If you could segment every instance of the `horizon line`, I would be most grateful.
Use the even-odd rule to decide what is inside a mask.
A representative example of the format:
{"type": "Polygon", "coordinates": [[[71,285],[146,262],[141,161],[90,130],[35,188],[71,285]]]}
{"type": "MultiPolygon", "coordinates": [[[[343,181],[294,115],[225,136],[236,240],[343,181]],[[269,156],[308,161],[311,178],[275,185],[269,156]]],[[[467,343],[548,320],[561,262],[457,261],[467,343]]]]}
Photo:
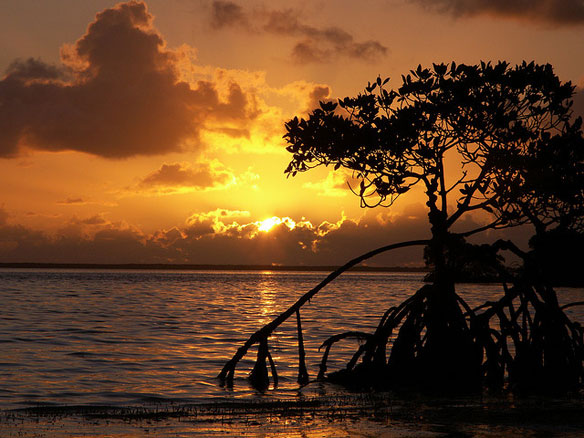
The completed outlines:
{"type": "MultiPolygon", "coordinates": [[[[101,269],[122,270],[126,269],[131,270],[190,270],[243,271],[247,270],[258,271],[334,271],[342,265],[276,265],[254,264],[202,264],[128,263],[64,263],[42,262],[0,262],[0,268],[26,269],[101,269]]],[[[416,267],[406,266],[356,266],[350,269],[351,271],[374,272],[427,272],[430,270],[423,266],[416,267]]]]}

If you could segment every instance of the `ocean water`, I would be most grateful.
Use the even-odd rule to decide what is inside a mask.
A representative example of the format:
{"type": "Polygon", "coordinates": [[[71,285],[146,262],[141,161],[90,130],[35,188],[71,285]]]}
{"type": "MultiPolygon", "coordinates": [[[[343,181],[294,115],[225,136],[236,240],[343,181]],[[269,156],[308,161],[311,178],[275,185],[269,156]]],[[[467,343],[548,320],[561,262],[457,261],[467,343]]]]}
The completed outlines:
{"type": "MultiPolygon", "coordinates": [[[[194,403],[230,399],[286,398],[298,396],[296,334],[295,317],[283,324],[270,340],[271,351],[279,372],[280,384],[261,395],[248,385],[246,378],[256,357],[254,349],[238,365],[234,388],[223,388],[215,378],[224,364],[250,335],[277,315],[325,278],[327,272],[189,271],[5,270],[0,271],[0,409],[52,405],[94,405],[127,406],[152,402],[194,403]]],[[[346,273],[318,293],[301,311],[309,375],[315,379],[322,352],[317,349],[327,337],[347,330],[372,331],[385,310],[407,298],[421,286],[423,273],[346,273]]],[[[500,285],[460,284],[456,289],[472,306],[501,295],[500,285]]],[[[334,346],[328,364],[329,371],[341,368],[356,348],[354,341],[343,341],[334,346]]],[[[567,302],[584,300],[584,289],[559,289],[560,301],[567,302]]],[[[301,393],[311,395],[335,390],[322,385],[309,384],[301,393]]],[[[584,322],[584,314],[582,306],[569,309],[573,317],[584,322]]]]}

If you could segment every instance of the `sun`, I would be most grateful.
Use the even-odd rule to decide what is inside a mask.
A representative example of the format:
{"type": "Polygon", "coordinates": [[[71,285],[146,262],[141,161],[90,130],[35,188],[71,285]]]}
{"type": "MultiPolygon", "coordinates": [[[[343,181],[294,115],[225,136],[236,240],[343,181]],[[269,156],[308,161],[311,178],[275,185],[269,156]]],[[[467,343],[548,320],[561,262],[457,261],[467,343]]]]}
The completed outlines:
{"type": "Polygon", "coordinates": [[[275,226],[281,223],[281,219],[275,216],[274,217],[268,218],[264,220],[259,222],[258,229],[259,231],[268,232],[275,226]]]}
{"type": "Polygon", "coordinates": [[[274,216],[261,221],[257,222],[258,229],[259,231],[268,232],[272,230],[276,225],[284,224],[290,229],[295,229],[296,224],[291,218],[287,217],[282,218],[274,216]]]}

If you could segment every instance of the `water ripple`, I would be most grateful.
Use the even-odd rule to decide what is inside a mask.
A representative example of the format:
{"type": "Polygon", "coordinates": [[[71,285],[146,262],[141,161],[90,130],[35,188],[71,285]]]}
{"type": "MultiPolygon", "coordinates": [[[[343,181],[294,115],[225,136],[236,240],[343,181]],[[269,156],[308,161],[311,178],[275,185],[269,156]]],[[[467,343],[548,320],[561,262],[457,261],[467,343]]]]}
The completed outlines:
{"type": "MultiPolygon", "coordinates": [[[[26,405],[81,404],[99,404],[118,405],[161,400],[202,400],[260,396],[247,383],[246,378],[255,358],[254,348],[239,364],[233,388],[221,388],[215,378],[220,369],[248,336],[283,311],[300,296],[320,282],[327,273],[134,271],[0,270],[0,295],[3,305],[0,316],[0,409],[26,405]]],[[[327,337],[345,330],[372,331],[386,308],[401,301],[421,286],[421,274],[349,273],[327,287],[301,310],[309,372],[315,375],[322,352],[317,349],[327,337]]],[[[265,396],[280,395],[296,391],[297,357],[296,323],[291,320],[281,326],[270,340],[280,377],[280,387],[265,396]]],[[[501,293],[496,285],[461,285],[458,290],[472,305],[501,293]]],[[[337,344],[330,355],[329,368],[342,367],[357,345],[352,340],[337,344]]],[[[584,296],[583,289],[564,289],[561,296],[568,301],[581,301],[584,296]]],[[[584,321],[581,308],[570,308],[572,314],[584,321]]]]}

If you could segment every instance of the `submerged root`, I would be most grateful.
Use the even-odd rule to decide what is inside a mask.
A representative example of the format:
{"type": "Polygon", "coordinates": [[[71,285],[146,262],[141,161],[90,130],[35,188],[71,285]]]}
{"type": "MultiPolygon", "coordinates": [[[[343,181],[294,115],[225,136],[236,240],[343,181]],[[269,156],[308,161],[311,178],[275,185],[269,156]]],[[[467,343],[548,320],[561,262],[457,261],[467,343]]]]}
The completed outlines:
{"type": "Polygon", "coordinates": [[[222,385],[232,386],[236,367],[239,362],[253,345],[259,344],[256,364],[250,375],[250,381],[252,385],[262,390],[267,388],[266,380],[269,383],[265,361],[267,357],[270,361],[275,381],[277,375],[275,365],[271,359],[267,345],[267,340],[276,328],[289,319],[292,315],[296,314],[297,318],[299,353],[299,371],[298,382],[303,384],[308,382],[308,371],[306,370],[304,349],[299,309],[328,284],[343,273],[360,263],[383,252],[406,247],[427,245],[429,240],[415,240],[388,245],[374,250],[353,259],[330,274],[314,288],[305,294],[295,303],[273,320],[251,335],[247,340],[237,351],[231,359],[227,361],[217,377],[222,385]]]}
{"type": "Polygon", "coordinates": [[[430,390],[442,390],[446,388],[457,391],[475,389],[480,385],[480,368],[483,354],[473,341],[472,333],[466,323],[462,310],[456,302],[460,299],[451,291],[437,291],[434,286],[427,285],[400,305],[389,309],[382,318],[374,334],[367,338],[367,342],[355,353],[363,358],[358,365],[354,367],[355,355],[345,369],[330,375],[331,380],[363,386],[390,388],[414,388],[430,390]],[[434,296],[441,292],[439,300],[434,296]],[[389,350],[389,358],[385,358],[389,350]]]}
{"type": "MultiPolygon", "coordinates": [[[[524,274],[510,287],[503,283],[504,296],[497,301],[485,303],[473,310],[455,291],[453,283],[446,281],[424,286],[413,295],[384,313],[374,333],[346,332],[330,337],[321,346],[324,350],[317,379],[334,381],[353,386],[442,391],[474,391],[484,387],[502,388],[506,386],[514,390],[563,393],[581,388],[584,383],[584,330],[580,324],[571,320],[565,313],[566,308],[584,304],[580,302],[559,306],[554,289],[539,280],[537,276],[524,274]],[[362,341],[344,369],[327,375],[327,362],[334,344],[346,338],[355,338],[362,341]]],[[[258,344],[257,360],[249,376],[251,384],[262,391],[270,385],[266,361],[270,364],[273,383],[277,385],[278,375],[268,347],[268,339],[276,328],[290,317],[296,315],[299,366],[298,381],[301,385],[308,383],[309,377],[306,367],[300,308],[327,284],[343,272],[360,262],[381,252],[400,247],[424,244],[428,241],[414,241],[380,248],[355,259],[331,274],[316,287],[304,295],[292,306],[271,322],[253,334],[237,351],[231,360],[226,363],[218,377],[223,384],[232,384],[236,365],[252,345],[258,344]]]]}
{"type": "Polygon", "coordinates": [[[496,312],[501,326],[498,343],[507,343],[506,350],[513,346],[514,354],[495,358],[508,373],[509,384],[519,390],[526,391],[564,392],[576,389],[582,385],[584,376],[583,362],[584,356],[584,344],[582,340],[582,329],[580,325],[570,320],[558,303],[555,292],[551,288],[538,284],[533,285],[523,284],[515,286],[517,298],[513,301],[509,301],[506,306],[496,312]]]}
{"type": "MultiPolygon", "coordinates": [[[[362,337],[367,339],[344,369],[330,374],[327,379],[353,386],[449,391],[471,391],[486,387],[502,388],[506,385],[513,390],[524,392],[564,393],[577,390],[584,384],[584,331],[579,323],[570,320],[563,308],[558,303],[554,289],[538,284],[521,283],[507,289],[504,297],[495,302],[488,302],[473,311],[459,296],[450,297],[431,286],[425,286],[399,306],[390,308],[382,318],[374,334],[362,337]],[[355,367],[355,356],[362,357],[361,362],[355,367]],[[440,296],[440,305],[433,301],[434,296],[440,296]],[[388,350],[390,358],[384,359],[388,350]]],[[[324,353],[319,377],[323,379],[332,341],[324,353]]]]}

